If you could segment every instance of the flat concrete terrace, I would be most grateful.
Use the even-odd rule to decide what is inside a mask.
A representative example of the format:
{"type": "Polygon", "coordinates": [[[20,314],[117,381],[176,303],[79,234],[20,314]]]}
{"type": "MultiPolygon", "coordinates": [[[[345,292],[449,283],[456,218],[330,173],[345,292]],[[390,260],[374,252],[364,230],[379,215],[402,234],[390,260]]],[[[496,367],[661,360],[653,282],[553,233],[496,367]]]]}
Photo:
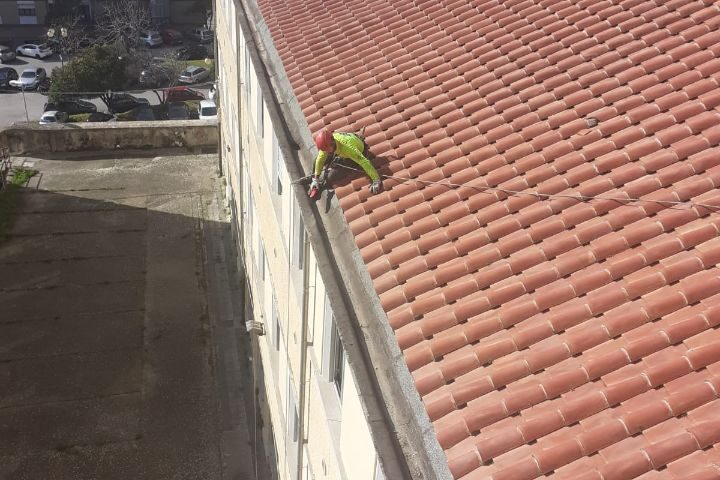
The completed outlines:
{"type": "Polygon", "coordinates": [[[241,327],[242,298],[215,155],[100,159],[96,157],[44,159],[18,158],[13,161],[41,172],[18,196],[18,216],[8,238],[0,239],[0,479],[255,479],[252,409],[247,409],[252,384],[244,351],[245,335],[241,327]]]}

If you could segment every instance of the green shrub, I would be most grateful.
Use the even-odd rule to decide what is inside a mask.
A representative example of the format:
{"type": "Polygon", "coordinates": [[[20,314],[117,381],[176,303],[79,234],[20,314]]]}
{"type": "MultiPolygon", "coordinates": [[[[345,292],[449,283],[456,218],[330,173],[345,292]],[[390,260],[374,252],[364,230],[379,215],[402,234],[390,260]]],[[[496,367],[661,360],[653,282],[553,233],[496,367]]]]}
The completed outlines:
{"type": "Polygon", "coordinates": [[[79,114],[70,115],[67,122],[87,122],[88,118],[90,117],[90,113],[83,113],[79,114]]]}

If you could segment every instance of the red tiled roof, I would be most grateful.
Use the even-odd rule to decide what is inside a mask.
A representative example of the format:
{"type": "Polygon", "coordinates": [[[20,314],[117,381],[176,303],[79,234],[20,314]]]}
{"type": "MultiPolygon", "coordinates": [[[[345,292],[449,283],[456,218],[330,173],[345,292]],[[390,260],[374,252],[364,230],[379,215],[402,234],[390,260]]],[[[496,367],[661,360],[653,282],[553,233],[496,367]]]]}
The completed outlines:
{"type": "Polygon", "coordinates": [[[365,129],[372,151],[390,161],[379,161],[381,174],[463,186],[385,180],[386,192],[369,198],[365,177],[335,189],[455,478],[530,479],[544,476],[573,479],[719,478],[720,467],[720,213],[699,205],[656,203],[666,201],[720,205],[720,3],[711,1],[583,0],[413,0],[262,0],[258,1],[310,128],[365,129]],[[602,197],[582,202],[575,195],[602,197]]]}

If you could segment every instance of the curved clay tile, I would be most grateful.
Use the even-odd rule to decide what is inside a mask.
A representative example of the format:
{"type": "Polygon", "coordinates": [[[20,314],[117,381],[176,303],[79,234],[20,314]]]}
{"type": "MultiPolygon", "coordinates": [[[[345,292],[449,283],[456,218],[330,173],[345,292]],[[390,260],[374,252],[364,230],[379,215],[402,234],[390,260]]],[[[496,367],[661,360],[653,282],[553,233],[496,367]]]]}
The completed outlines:
{"type": "Polygon", "coordinates": [[[579,0],[431,0],[259,0],[259,4],[312,131],[325,127],[365,131],[381,173],[390,176],[381,195],[369,197],[365,178],[337,186],[335,190],[435,429],[455,478],[530,479],[544,476],[564,479],[717,478],[720,459],[720,237],[720,4],[709,0],[579,0]]]}

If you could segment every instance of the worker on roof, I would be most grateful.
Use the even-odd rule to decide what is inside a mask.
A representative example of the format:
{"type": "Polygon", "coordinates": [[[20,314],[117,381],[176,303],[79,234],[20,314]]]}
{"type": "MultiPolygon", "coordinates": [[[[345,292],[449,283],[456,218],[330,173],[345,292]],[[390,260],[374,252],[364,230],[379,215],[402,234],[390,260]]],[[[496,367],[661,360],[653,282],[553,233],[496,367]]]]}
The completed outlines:
{"type": "Polygon", "coordinates": [[[369,188],[371,193],[375,194],[379,193],[382,184],[378,173],[370,161],[367,157],[368,152],[367,146],[362,137],[354,133],[332,132],[325,129],[313,136],[315,143],[319,151],[315,161],[313,178],[310,189],[319,188],[319,177],[327,161],[332,159],[333,155],[339,158],[345,159],[349,159],[358,164],[371,179],[371,183],[369,188]]]}

